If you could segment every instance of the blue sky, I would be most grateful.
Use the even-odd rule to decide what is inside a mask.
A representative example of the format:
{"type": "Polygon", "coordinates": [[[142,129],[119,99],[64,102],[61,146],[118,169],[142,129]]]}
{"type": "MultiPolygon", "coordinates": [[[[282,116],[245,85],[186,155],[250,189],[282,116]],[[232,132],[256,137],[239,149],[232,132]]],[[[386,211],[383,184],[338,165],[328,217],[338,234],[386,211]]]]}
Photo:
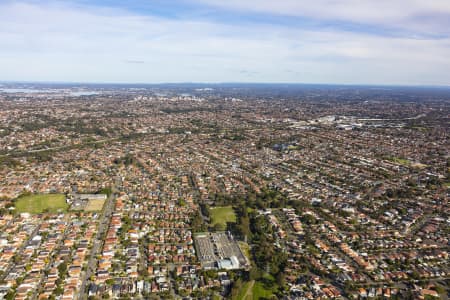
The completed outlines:
{"type": "Polygon", "coordinates": [[[42,0],[0,0],[0,81],[52,81],[142,83],[177,82],[265,82],[414,85],[450,85],[450,0],[314,0],[149,0],[145,1],[93,0],[54,1],[42,0]]]}

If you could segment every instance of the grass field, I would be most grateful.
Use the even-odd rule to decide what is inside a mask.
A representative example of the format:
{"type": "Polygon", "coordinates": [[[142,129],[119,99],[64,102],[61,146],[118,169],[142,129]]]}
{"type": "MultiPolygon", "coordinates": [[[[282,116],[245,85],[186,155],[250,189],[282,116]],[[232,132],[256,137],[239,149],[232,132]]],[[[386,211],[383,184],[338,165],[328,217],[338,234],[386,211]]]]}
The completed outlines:
{"type": "Polygon", "coordinates": [[[272,290],[269,290],[265,288],[263,283],[259,282],[255,282],[252,293],[253,295],[253,299],[256,299],[267,298],[273,295],[273,294],[272,290]]]}
{"type": "Polygon", "coordinates": [[[213,294],[212,299],[213,300],[220,300],[223,298],[221,296],[217,294],[213,294]]]}
{"type": "Polygon", "coordinates": [[[68,205],[65,200],[66,199],[65,195],[61,194],[37,194],[33,195],[28,195],[19,197],[15,202],[16,213],[23,213],[25,212],[35,214],[46,212],[60,212],[58,211],[66,212],[68,208],[68,205]]]}
{"type": "Polygon", "coordinates": [[[91,199],[86,206],[84,210],[84,211],[89,212],[101,211],[104,205],[105,201],[106,200],[100,199],[91,199]]]}
{"type": "Polygon", "coordinates": [[[238,300],[255,300],[264,298],[268,298],[274,294],[272,290],[265,288],[263,283],[262,282],[254,281],[249,281],[244,284],[240,290],[238,296],[235,298],[238,300]]]}
{"type": "Polygon", "coordinates": [[[390,157],[389,160],[395,163],[406,166],[408,166],[412,163],[409,160],[397,157],[390,157]]]}
{"type": "Polygon", "coordinates": [[[234,211],[232,207],[231,206],[228,206],[224,207],[216,207],[210,208],[211,224],[213,227],[219,224],[221,230],[225,230],[227,222],[236,222],[236,216],[234,211]]]}
{"type": "Polygon", "coordinates": [[[253,289],[255,281],[254,280],[245,283],[240,290],[238,296],[237,295],[237,300],[252,300],[253,298],[253,289]]]}

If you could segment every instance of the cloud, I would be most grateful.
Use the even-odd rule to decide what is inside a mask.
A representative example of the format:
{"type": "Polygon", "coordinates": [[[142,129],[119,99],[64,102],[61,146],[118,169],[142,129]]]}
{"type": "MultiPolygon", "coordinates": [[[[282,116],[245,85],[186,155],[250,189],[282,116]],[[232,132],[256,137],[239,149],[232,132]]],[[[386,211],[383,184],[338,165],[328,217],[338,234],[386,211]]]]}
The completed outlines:
{"type": "Polygon", "coordinates": [[[355,0],[281,0],[277,1],[269,0],[229,0],[225,1],[221,0],[192,0],[193,2],[206,4],[215,7],[238,11],[264,13],[272,15],[277,15],[299,17],[330,21],[337,21],[361,24],[377,25],[383,28],[393,28],[400,29],[419,34],[443,34],[448,35],[450,32],[450,1],[446,0],[355,0]]]}
{"type": "MultiPolygon", "coordinates": [[[[30,2],[15,1],[0,3],[0,80],[74,81],[79,82],[215,82],[237,81],[330,83],[415,84],[450,84],[449,62],[450,40],[446,38],[374,35],[362,32],[351,32],[337,28],[331,29],[327,27],[306,28],[267,23],[241,24],[188,16],[181,18],[170,18],[149,14],[138,14],[125,9],[69,4],[65,2],[30,2]]],[[[261,0],[261,6],[269,5],[269,1],[261,0]]]]}

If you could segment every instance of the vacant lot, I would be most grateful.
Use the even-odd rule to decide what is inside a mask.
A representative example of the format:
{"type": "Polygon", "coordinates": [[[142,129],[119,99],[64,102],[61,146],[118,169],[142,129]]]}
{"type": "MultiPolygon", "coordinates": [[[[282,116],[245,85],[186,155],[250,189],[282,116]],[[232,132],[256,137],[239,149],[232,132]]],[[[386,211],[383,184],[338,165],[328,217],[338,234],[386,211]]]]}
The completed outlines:
{"type": "Polygon", "coordinates": [[[211,224],[214,228],[217,224],[220,226],[218,226],[221,230],[225,230],[227,222],[236,222],[236,216],[234,211],[232,207],[231,206],[228,206],[224,207],[216,207],[210,208],[211,224]]]}
{"type": "Polygon", "coordinates": [[[84,210],[87,212],[91,212],[98,211],[102,210],[103,206],[104,206],[105,200],[101,199],[90,199],[84,210]]]}
{"type": "Polygon", "coordinates": [[[15,202],[16,212],[21,213],[25,212],[35,214],[46,212],[63,212],[67,211],[68,207],[65,195],[61,194],[38,194],[34,195],[28,195],[19,197],[15,202]]]}

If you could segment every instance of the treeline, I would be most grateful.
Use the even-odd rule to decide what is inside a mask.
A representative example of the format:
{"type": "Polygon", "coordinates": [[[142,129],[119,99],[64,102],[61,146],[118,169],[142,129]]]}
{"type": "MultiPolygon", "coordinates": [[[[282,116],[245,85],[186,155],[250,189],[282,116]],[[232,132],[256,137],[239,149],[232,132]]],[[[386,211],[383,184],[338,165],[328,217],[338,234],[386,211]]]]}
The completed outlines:
{"type": "Polygon", "coordinates": [[[208,226],[207,225],[204,221],[200,212],[201,211],[196,211],[194,215],[191,220],[191,227],[193,232],[205,232],[208,230],[208,226]]]}
{"type": "Polygon", "coordinates": [[[254,209],[281,208],[289,204],[290,204],[287,198],[287,196],[278,189],[274,187],[266,187],[261,190],[261,193],[251,192],[244,194],[238,194],[232,195],[220,193],[209,194],[209,199],[213,202],[215,206],[226,206],[231,205],[235,207],[244,206],[254,209]]]}
{"type": "MultiPolygon", "coordinates": [[[[266,217],[262,215],[258,214],[257,210],[272,208],[280,208],[285,207],[290,204],[285,194],[274,188],[264,188],[261,193],[251,193],[243,197],[234,198],[234,207],[237,218],[237,222],[229,228],[234,234],[242,239],[246,239],[251,245],[251,269],[243,276],[247,281],[254,280],[262,284],[265,289],[272,291],[276,297],[281,297],[285,286],[285,278],[284,271],[287,264],[287,255],[276,245],[276,241],[274,229],[266,217]]],[[[231,292],[231,297],[236,296],[239,292],[245,282],[239,281],[234,286],[231,292]]],[[[220,199],[228,199],[228,197],[220,197],[220,199]]]]}
{"type": "Polygon", "coordinates": [[[169,127],[168,131],[169,131],[170,134],[185,134],[187,132],[191,132],[193,134],[200,133],[200,131],[199,129],[195,129],[191,127],[169,127]]]}
{"type": "Polygon", "coordinates": [[[21,163],[15,159],[7,156],[0,158],[0,168],[6,167],[9,168],[15,168],[21,166],[21,163]]]}
{"type": "Polygon", "coordinates": [[[108,135],[106,131],[102,128],[95,126],[88,126],[84,125],[80,122],[74,122],[76,123],[65,124],[58,127],[58,130],[62,132],[74,132],[80,134],[85,134],[89,135],[90,134],[94,134],[100,136],[107,137],[108,135]]]}
{"type": "Polygon", "coordinates": [[[124,164],[125,166],[134,165],[132,164],[137,164],[137,161],[134,156],[130,154],[125,154],[127,155],[117,158],[116,157],[113,161],[113,163],[117,165],[122,164],[124,164]]]}
{"type": "Polygon", "coordinates": [[[264,216],[259,216],[253,213],[250,219],[250,229],[252,233],[251,244],[252,242],[252,257],[255,264],[250,272],[250,279],[260,281],[270,288],[276,287],[281,290],[283,289],[285,284],[284,271],[287,264],[287,254],[276,246],[276,243],[272,226],[264,216]],[[271,279],[271,278],[275,278],[275,282],[271,279]],[[266,274],[270,274],[272,276],[267,276],[266,274]]]}
{"type": "Polygon", "coordinates": [[[109,197],[112,193],[112,189],[109,185],[108,187],[103,188],[97,191],[96,194],[105,194],[109,197]]]}
{"type": "Polygon", "coordinates": [[[181,114],[193,112],[217,112],[217,110],[213,108],[191,107],[193,108],[164,108],[160,110],[163,112],[169,114],[177,114],[181,113],[181,114]]]}

